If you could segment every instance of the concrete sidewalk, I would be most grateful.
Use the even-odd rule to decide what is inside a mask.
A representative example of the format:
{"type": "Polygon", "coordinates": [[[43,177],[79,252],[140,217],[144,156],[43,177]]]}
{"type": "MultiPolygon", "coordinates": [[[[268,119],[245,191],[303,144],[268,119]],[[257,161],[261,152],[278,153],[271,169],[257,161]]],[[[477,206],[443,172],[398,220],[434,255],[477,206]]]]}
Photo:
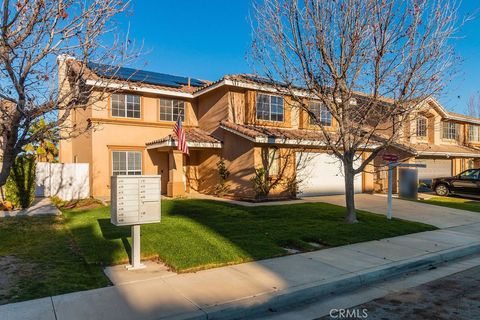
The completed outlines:
{"type": "Polygon", "coordinates": [[[109,269],[108,273],[117,285],[109,287],[0,306],[0,319],[43,319],[47,320],[80,319],[159,319],[167,318],[184,319],[222,319],[244,317],[273,308],[303,301],[335,292],[350,290],[387,278],[472,254],[480,252],[480,223],[465,226],[401,236],[377,241],[372,241],[306,253],[207,270],[195,273],[176,274],[164,269],[156,270],[151,266],[144,271],[126,273],[121,268],[109,269]]]}
{"type": "Polygon", "coordinates": [[[21,210],[5,211],[0,211],[0,218],[6,217],[29,216],[55,215],[60,215],[61,211],[51,202],[50,198],[36,198],[30,207],[26,209],[21,210]]]}

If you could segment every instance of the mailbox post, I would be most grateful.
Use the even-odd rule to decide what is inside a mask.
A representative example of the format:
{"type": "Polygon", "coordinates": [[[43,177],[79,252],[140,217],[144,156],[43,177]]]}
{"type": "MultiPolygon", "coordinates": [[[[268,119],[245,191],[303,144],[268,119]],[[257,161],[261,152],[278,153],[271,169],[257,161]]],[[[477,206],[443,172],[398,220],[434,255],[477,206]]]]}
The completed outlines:
{"type": "Polygon", "coordinates": [[[140,261],[140,225],[148,223],[156,223],[161,221],[161,177],[158,175],[144,175],[142,176],[128,175],[111,176],[111,223],[117,226],[131,226],[132,245],[131,252],[131,265],[127,266],[127,269],[132,270],[141,269],[145,267],[140,261]]]}

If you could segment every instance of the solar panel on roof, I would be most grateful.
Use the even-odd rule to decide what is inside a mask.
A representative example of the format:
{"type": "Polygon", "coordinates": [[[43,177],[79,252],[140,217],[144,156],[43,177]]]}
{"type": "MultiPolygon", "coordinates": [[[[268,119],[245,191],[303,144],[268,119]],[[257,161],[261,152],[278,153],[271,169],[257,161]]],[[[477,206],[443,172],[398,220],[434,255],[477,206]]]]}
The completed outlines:
{"type": "MultiPolygon", "coordinates": [[[[125,80],[135,82],[139,82],[176,88],[188,85],[189,80],[188,77],[184,77],[135,69],[131,68],[111,66],[90,62],[86,66],[101,77],[106,77],[121,80],[125,80]]],[[[205,82],[190,77],[190,86],[199,87],[205,85],[205,82]]]]}

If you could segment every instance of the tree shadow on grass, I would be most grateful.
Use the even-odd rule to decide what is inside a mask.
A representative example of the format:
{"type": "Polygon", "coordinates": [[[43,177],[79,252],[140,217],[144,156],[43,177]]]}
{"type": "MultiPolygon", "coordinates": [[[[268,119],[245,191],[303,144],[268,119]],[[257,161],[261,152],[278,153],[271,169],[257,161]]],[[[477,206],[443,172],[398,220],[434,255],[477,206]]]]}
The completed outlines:
{"type": "Polygon", "coordinates": [[[131,246],[127,238],[131,236],[131,228],[128,226],[116,226],[111,223],[110,219],[97,219],[98,224],[100,228],[102,236],[108,240],[113,240],[120,239],[122,242],[125,250],[128,256],[129,260],[131,260],[131,246]]]}

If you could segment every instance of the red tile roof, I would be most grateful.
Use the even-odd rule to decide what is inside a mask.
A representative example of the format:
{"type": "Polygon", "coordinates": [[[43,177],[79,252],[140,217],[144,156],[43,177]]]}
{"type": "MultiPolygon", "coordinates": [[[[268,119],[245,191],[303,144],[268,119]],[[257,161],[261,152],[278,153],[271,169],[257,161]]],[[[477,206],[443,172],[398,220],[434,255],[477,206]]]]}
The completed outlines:
{"type": "Polygon", "coordinates": [[[222,121],[221,126],[226,129],[239,133],[253,139],[258,138],[266,138],[285,139],[296,140],[319,141],[324,141],[323,135],[321,131],[315,130],[305,130],[297,129],[279,128],[269,127],[249,125],[245,125],[237,124],[227,121],[222,121]]]}
{"type": "MultiPolygon", "coordinates": [[[[198,128],[186,128],[185,130],[187,143],[191,142],[196,143],[219,143],[222,142],[212,136],[208,133],[198,128]]],[[[173,133],[162,138],[146,143],[147,147],[148,146],[164,142],[173,141],[178,141],[178,137],[173,133]]]]}
{"type": "Polygon", "coordinates": [[[422,153],[437,153],[446,155],[449,154],[467,154],[478,155],[480,158],[480,151],[466,146],[454,145],[438,145],[427,143],[419,143],[410,145],[408,146],[413,148],[421,157],[422,153]]]}

